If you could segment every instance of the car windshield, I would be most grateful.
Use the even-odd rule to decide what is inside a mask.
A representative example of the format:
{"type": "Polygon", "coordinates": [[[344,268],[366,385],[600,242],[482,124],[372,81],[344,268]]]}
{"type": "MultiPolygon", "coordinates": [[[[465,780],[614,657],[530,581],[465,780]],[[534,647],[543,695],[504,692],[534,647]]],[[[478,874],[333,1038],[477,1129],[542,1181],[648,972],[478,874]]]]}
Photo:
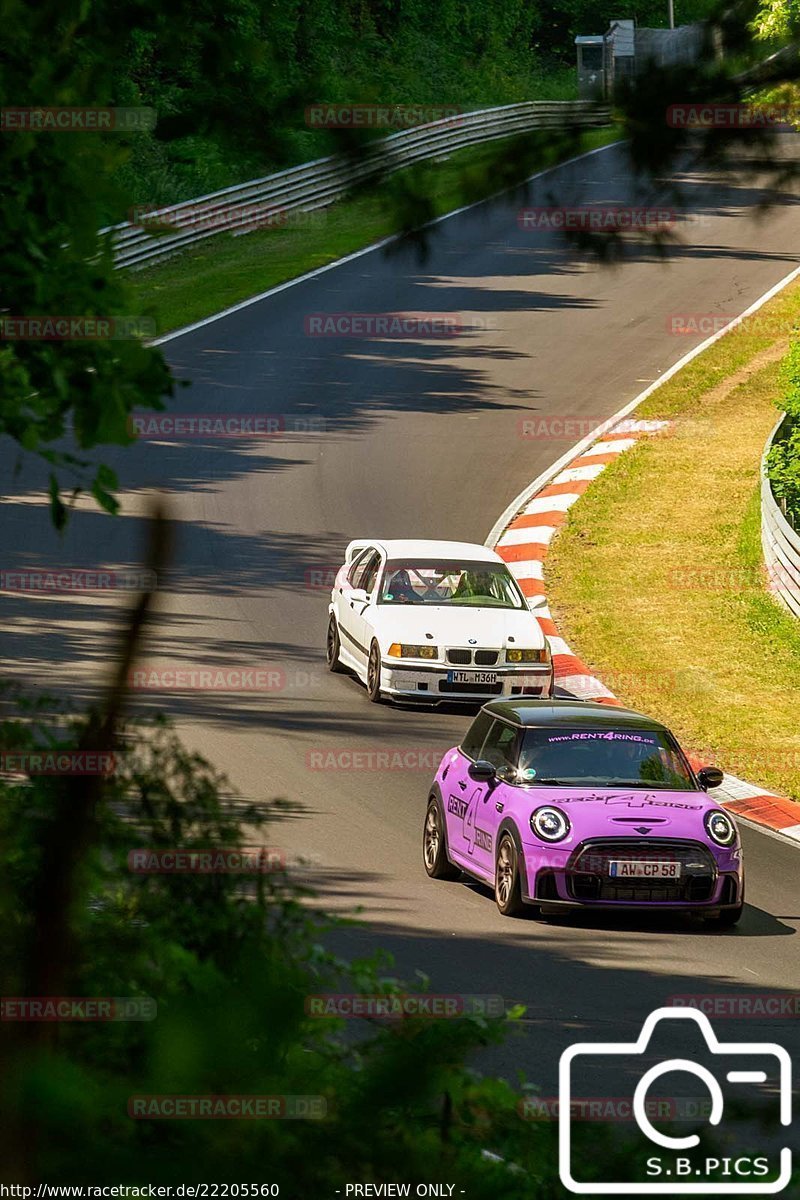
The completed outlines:
{"type": "Polygon", "coordinates": [[[523,610],[525,602],[505,564],[483,561],[436,560],[426,562],[391,560],[387,562],[379,602],[383,604],[405,604],[488,607],[523,610]]]}
{"type": "Polygon", "coordinates": [[[523,736],[515,782],[533,786],[553,786],[620,787],[683,790],[698,790],[682,755],[666,731],[604,728],[591,729],[579,728],[526,728],[523,736]]]}

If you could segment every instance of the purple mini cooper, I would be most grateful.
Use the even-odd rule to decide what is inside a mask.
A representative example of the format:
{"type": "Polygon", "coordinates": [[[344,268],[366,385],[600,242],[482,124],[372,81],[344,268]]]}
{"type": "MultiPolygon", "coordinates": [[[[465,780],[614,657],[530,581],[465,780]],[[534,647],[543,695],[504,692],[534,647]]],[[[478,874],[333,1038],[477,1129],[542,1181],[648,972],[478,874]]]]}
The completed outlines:
{"type": "Polygon", "coordinates": [[[517,702],[494,701],[481,708],[460,745],[445,753],[429,793],[423,840],[425,869],[435,879],[457,879],[462,871],[493,887],[499,912],[511,916],[530,906],[546,914],[573,908],[671,910],[701,914],[718,927],[730,927],[740,919],[745,901],[741,842],[733,819],[705,793],[723,781],[720,769],[707,766],[695,774],[672,733],[656,721],[630,710],[579,701],[521,700],[517,702]]]}

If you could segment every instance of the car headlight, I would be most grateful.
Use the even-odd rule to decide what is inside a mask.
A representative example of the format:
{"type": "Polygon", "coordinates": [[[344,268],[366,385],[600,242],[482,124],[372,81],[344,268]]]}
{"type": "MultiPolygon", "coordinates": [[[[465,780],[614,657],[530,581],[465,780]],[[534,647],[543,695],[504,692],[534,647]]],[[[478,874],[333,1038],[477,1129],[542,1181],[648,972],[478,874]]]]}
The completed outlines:
{"type": "Polygon", "coordinates": [[[507,663],[545,663],[549,661],[550,657],[550,652],[548,647],[538,649],[507,649],[505,653],[505,659],[507,663]]]}
{"type": "Polygon", "coordinates": [[[393,643],[389,648],[388,653],[389,656],[401,658],[413,658],[434,659],[438,658],[438,647],[431,645],[421,645],[393,643]]]}
{"type": "Polygon", "coordinates": [[[560,809],[549,806],[545,806],[533,811],[530,820],[530,825],[533,832],[541,839],[548,842],[557,842],[565,839],[571,830],[571,826],[568,818],[560,809]]]}
{"type": "Polygon", "coordinates": [[[713,810],[705,814],[704,821],[707,834],[712,841],[721,846],[730,846],[735,842],[737,834],[736,828],[732,820],[723,810],[713,810]]]}

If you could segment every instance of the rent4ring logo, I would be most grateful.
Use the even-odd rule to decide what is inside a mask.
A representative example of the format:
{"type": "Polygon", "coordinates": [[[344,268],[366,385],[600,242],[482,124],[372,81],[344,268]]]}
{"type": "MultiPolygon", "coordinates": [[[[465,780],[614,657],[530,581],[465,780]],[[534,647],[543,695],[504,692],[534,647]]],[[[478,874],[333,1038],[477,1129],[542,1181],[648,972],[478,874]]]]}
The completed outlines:
{"type": "Polygon", "coordinates": [[[562,1184],[577,1195],[772,1195],[786,1188],[792,1176],[792,1154],[783,1131],[791,1122],[791,1059],[785,1048],[771,1042],[719,1042],[708,1018],[696,1009],[657,1008],[646,1019],[635,1043],[579,1043],[565,1050],[559,1062],[559,1171],[562,1184]],[[632,1114],[639,1134],[628,1146],[619,1142],[619,1125],[609,1155],[617,1166],[609,1179],[598,1160],[599,1141],[575,1115],[579,1108],[579,1091],[595,1085],[598,1078],[618,1096],[617,1081],[623,1078],[631,1091],[632,1114]],[[701,1123],[697,1132],[676,1131],[662,1109],[654,1110],[648,1091],[656,1084],[654,1095],[665,1096],[665,1076],[677,1093],[687,1081],[696,1098],[698,1080],[707,1094],[709,1103],[700,1109],[710,1128],[701,1123]],[[681,1057],[660,1054],[663,1042],[680,1047],[681,1057]]]}

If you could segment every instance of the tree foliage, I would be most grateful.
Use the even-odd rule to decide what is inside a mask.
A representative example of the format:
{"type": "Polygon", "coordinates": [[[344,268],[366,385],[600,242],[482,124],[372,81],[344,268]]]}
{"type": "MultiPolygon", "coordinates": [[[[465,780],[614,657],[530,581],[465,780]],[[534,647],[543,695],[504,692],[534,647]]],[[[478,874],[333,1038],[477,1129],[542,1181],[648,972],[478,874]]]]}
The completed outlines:
{"type": "Polygon", "coordinates": [[[795,35],[800,25],[800,8],[796,0],[762,0],[753,25],[757,37],[763,41],[787,39],[795,35]]]}
{"type": "Polygon", "coordinates": [[[135,654],[147,600],[138,609],[120,656],[120,667],[102,709],[83,716],[56,711],[52,700],[16,697],[17,714],[0,721],[0,751],[115,749],[117,768],[112,776],[80,780],[35,774],[0,781],[0,910],[4,931],[0,954],[5,996],[148,997],[158,1005],[155,1020],[92,1023],[0,1022],[0,1179],[9,1182],[226,1182],[279,1185],[281,1197],[330,1194],[354,1179],[447,1179],[477,1198],[556,1195],[553,1129],[520,1120],[518,1092],[464,1067],[465,1057],[500,1038],[515,1017],[365,1021],[346,1031],[341,1020],[310,1015],[308,999],[321,992],[396,995],[401,986],[379,959],[346,963],[323,948],[331,922],[287,869],[268,874],[145,874],[130,869],[129,853],[135,849],[205,851],[275,843],[270,821],[287,807],[259,796],[246,804],[203,757],[187,752],[163,720],[140,725],[123,721],[123,671],[135,654]],[[177,1120],[131,1117],[130,1098],[172,1096],[311,1096],[323,1099],[327,1112],[322,1120],[177,1120]]]}
{"type": "MultiPolygon", "coordinates": [[[[0,139],[0,171],[5,215],[0,233],[1,317],[147,317],[147,313],[130,314],[124,275],[114,271],[104,222],[123,217],[134,204],[157,205],[340,146],[358,154],[363,143],[346,135],[317,134],[304,126],[304,106],[318,100],[485,105],[542,93],[556,62],[573,63],[573,32],[596,27],[620,12],[586,7],[584,0],[478,3],[429,5],[421,0],[291,0],[278,6],[258,0],[233,0],[224,6],[178,0],[167,8],[142,0],[57,5],[49,0],[31,9],[19,0],[0,0],[4,34],[0,54],[0,101],[7,106],[146,106],[157,110],[156,129],[130,133],[5,131],[0,139]]],[[[117,478],[94,457],[99,446],[130,443],[129,418],[134,408],[159,408],[176,390],[160,352],[140,336],[58,341],[11,335],[0,340],[0,430],[47,461],[52,518],[62,528],[69,512],[64,497],[86,487],[108,511],[115,511],[117,478]]],[[[732,100],[748,91],[716,58],[697,70],[649,71],[620,97],[621,112],[633,146],[633,172],[659,181],[690,139],[664,128],[664,101],[672,97],[732,100]]],[[[465,171],[464,199],[522,179],[545,147],[539,136],[501,147],[480,180],[465,171]]],[[[407,235],[424,242],[417,231],[430,213],[430,200],[411,182],[387,191],[407,235]]],[[[746,27],[754,12],[749,3],[726,14],[723,40],[738,64],[757,55],[746,27]]],[[[617,254],[621,239],[589,237],[588,248],[605,258],[617,254]]],[[[703,153],[717,164],[721,148],[737,140],[706,137],[703,153]]],[[[642,21],[660,22],[658,4],[648,2],[634,14],[642,21]]],[[[702,16],[705,0],[687,0],[679,20],[702,16]]],[[[569,141],[554,131],[550,148],[569,141]]]]}
{"type": "Polygon", "coordinates": [[[796,528],[800,529],[800,341],[794,340],[782,365],[782,393],[776,402],[779,408],[787,414],[787,423],[783,435],[773,446],[768,454],[767,463],[773,494],[782,503],[796,528]]]}

